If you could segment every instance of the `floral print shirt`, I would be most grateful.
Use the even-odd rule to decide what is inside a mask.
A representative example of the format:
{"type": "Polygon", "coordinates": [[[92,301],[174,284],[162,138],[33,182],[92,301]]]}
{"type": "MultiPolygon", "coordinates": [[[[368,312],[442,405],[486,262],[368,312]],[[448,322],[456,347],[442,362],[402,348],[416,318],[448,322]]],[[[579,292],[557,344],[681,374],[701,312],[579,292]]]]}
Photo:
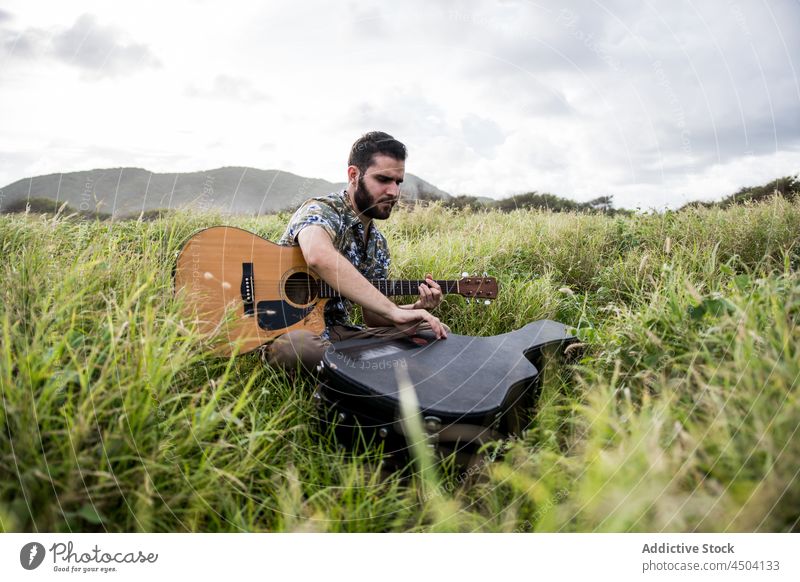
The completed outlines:
{"type": "MultiPolygon", "coordinates": [[[[365,244],[364,228],[349,200],[345,190],[308,200],[295,211],[277,244],[284,245],[298,245],[296,237],[302,229],[310,225],[320,226],[330,235],[334,245],[358,270],[367,279],[388,279],[390,256],[387,241],[377,228],[373,219],[370,223],[368,236],[365,244]]],[[[328,300],[325,310],[326,331],[321,335],[325,339],[329,339],[329,327],[336,325],[359,328],[353,324],[350,316],[353,305],[351,301],[344,298],[328,300]]]]}

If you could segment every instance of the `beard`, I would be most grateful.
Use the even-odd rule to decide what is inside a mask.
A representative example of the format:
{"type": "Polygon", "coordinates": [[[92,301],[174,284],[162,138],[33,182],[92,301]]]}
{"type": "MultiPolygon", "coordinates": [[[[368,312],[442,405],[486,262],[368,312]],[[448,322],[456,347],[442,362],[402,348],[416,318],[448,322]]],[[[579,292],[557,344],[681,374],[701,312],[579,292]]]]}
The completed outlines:
{"type": "Polygon", "coordinates": [[[385,201],[390,203],[387,209],[382,204],[374,202],[370,193],[364,184],[362,176],[359,176],[357,188],[354,194],[354,199],[356,207],[359,213],[371,219],[377,219],[381,220],[386,219],[390,216],[395,202],[393,201],[385,201]]]}

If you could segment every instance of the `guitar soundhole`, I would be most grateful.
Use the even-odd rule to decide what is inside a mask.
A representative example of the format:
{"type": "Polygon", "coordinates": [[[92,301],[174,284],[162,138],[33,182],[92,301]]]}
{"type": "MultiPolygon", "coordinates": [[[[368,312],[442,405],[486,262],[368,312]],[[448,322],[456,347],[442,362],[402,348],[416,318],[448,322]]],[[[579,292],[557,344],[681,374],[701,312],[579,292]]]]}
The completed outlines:
{"type": "Polygon", "coordinates": [[[296,272],[289,276],[284,283],[284,290],[286,298],[293,303],[300,305],[304,305],[312,302],[319,296],[319,284],[315,279],[306,273],[302,272],[296,272]]]}

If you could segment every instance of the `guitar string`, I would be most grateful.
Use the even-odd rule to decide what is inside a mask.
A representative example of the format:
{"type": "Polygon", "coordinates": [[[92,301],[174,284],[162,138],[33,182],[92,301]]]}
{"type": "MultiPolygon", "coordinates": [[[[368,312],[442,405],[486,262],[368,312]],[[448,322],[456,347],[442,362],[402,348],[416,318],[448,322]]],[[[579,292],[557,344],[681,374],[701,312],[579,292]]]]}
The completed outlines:
{"type": "MultiPolygon", "coordinates": [[[[427,282],[422,280],[418,281],[411,281],[405,280],[401,281],[385,280],[373,280],[369,282],[374,286],[382,285],[383,286],[418,286],[427,282]]],[[[310,283],[299,281],[288,281],[283,285],[288,286],[306,286],[310,283]]],[[[281,283],[282,280],[256,278],[253,282],[270,283],[281,283]]],[[[458,284],[458,281],[435,281],[441,286],[452,286],[458,284]]],[[[479,286],[484,283],[475,283],[479,286]]],[[[315,282],[312,284],[321,284],[316,282],[315,282]]]]}
{"type": "MultiPolygon", "coordinates": [[[[306,291],[310,297],[296,298],[302,302],[317,299],[333,299],[342,297],[342,294],[326,283],[318,284],[311,286],[306,283],[297,281],[288,281],[283,285],[284,290],[290,292],[306,291]]],[[[397,280],[397,285],[391,280],[370,280],[371,284],[384,294],[391,296],[410,296],[416,294],[416,290],[411,286],[417,281],[397,280]],[[391,290],[386,282],[392,283],[391,290]]],[[[471,292],[459,290],[459,281],[437,281],[443,288],[444,294],[460,294],[466,297],[479,295],[482,285],[478,283],[478,289],[471,292]]],[[[262,279],[261,282],[281,283],[279,281],[262,279]]]]}
{"type": "MultiPolygon", "coordinates": [[[[384,287],[393,289],[402,288],[412,288],[420,285],[424,282],[413,282],[395,283],[388,280],[386,283],[370,282],[374,287],[384,287]]],[[[283,287],[288,288],[321,287],[326,286],[332,288],[329,284],[322,284],[316,283],[310,284],[303,282],[291,281],[284,283],[283,287]]],[[[442,281],[438,284],[444,288],[458,288],[457,282],[448,282],[442,281]]],[[[266,283],[280,283],[280,280],[272,280],[258,279],[253,282],[266,283]]],[[[482,286],[479,282],[476,286],[481,287],[482,286]]]]}

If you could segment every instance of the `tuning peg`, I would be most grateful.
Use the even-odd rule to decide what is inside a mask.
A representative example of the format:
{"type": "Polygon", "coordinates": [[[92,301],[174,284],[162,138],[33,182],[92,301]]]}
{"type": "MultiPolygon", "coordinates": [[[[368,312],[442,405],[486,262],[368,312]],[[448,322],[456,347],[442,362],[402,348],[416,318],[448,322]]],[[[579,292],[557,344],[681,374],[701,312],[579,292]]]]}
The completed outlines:
{"type": "Polygon", "coordinates": [[[488,277],[488,273],[484,271],[482,275],[485,279],[486,278],[488,277]]]}
{"type": "Polygon", "coordinates": [[[488,299],[484,301],[484,305],[488,306],[489,305],[491,304],[491,300],[488,300],[488,299]]]}
{"type": "Polygon", "coordinates": [[[467,272],[462,272],[461,275],[463,277],[468,277],[469,275],[469,273],[467,272]]]}
{"type": "Polygon", "coordinates": [[[471,298],[467,298],[465,299],[466,303],[466,304],[470,304],[471,302],[471,298]]]}

